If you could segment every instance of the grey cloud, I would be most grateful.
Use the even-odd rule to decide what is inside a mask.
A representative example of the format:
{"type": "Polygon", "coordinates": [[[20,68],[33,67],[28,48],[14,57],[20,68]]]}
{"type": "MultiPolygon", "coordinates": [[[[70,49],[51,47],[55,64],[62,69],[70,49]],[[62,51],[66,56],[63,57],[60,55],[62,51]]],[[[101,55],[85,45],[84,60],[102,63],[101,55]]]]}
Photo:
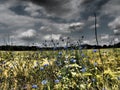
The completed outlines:
{"type": "Polygon", "coordinates": [[[35,30],[31,29],[30,29],[26,31],[25,31],[21,33],[20,33],[18,37],[22,39],[23,40],[27,41],[31,41],[34,40],[37,34],[35,30]]]}
{"type": "MultiPolygon", "coordinates": [[[[94,24],[90,26],[90,29],[95,29],[95,25],[94,24]]],[[[99,27],[101,26],[98,24],[96,24],[97,29],[99,27]]]]}
{"type": "Polygon", "coordinates": [[[81,4],[83,8],[83,12],[81,13],[83,17],[87,18],[88,20],[88,17],[94,14],[95,13],[97,13],[98,16],[101,12],[102,7],[110,1],[111,0],[82,0],[82,3],[81,4]]]}
{"type": "Polygon", "coordinates": [[[109,34],[104,34],[100,36],[101,40],[109,40],[110,37],[109,34]]]}
{"type": "Polygon", "coordinates": [[[52,34],[56,34],[69,35],[73,32],[82,31],[84,24],[83,22],[79,22],[69,23],[58,23],[50,22],[50,23],[41,27],[40,28],[40,32],[45,34],[49,34],[47,33],[52,34]]]}
{"type": "Polygon", "coordinates": [[[108,4],[107,2],[106,5],[103,6],[101,11],[103,15],[104,14],[109,15],[109,16],[114,17],[118,17],[120,14],[119,9],[120,11],[120,0],[109,0],[108,4]]]}
{"type": "Polygon", "coordinates": [[[53,13],[54,15],[54,13],[58,15],[61,15],[70,11],[69,4],[67,8],[67,4],[71,1],[69,0],[63,0],[65,1],[57,0],[27,0],[25,1],[29,1],[33,3],[44,7],[48,13],[53,13]]]}
{"type": "MultiPolygon", "coordinates": [[[[13,34],[13,38],[16,44],[17,40],[18,41],[19,41],[23,43],[24,43],[24,45],[29,43],[33,43],[40,42],[43,40],[44,33],[42,36],[42,33],[41,33],[37,30],[30,28],[32,29],[23,29],[25,28],[22,29],[17,31],[13,34]]],[[[20,44],[19,42],[17,44],[20,44]]],[[[22,45],[22,44],[21,44],[21,45],[22,45]]]]}
{"type": "Polygon", "coordinates": [[[115,20],[114,20],[107,25],[114,30],[115,29],[116,29],[120,30],[120,16],[118,17],[116,17],[115,20]]]}
{"type": "MultiPolygon", "coordinates": [[[[101,11],[103,15],[104,14],[108,15],[108,16],[113,18],[109,23],[108,21],[108,26],[111,27],[109,28],[113,30],[113,34],[115,30],[116,32],[116,30],[120,31],[120,0],[110,0],[107,4],[103,6],[101,11]]],[[[115,33],[117,34],[119,33],[117,32],[115,33]]]]}
{"type": "Polygon", "coordinates": [[[83,29],[84,23],[80,22],[75,22],[77,23],[71,23],[69,26],[69,30],[72,32],[81,31],[83,29]]]}
{"type": "Polygon", "coordinates": [[[114,35],[119,36],[120,36],[120,28],[119,30],[115,29],[117,30],[114,30],[114,35]]]}
{"type": "MultiPolygon", "coordinates": [[[[64,1],[58,0],[18,0],[16,1],[23,3],[24,5],[24,1],[26,1],[25,4],[32,2],[32,3],[44,8],[48,15],[51,15],[49,16],[54,17],[52,16],[62,18],[69,20],[68,19],[72,20],[70,19],[74,20],[72,19],[76,20],[74,19],[78,20],[80,17],[81,16],[85,18],[88,18],[88,16],[93,15],[94,12],[99,12],[102,6],[103,6],[109,1],[111,0],[62,0],[64,1]]],[[[16,0],[15,0],[11,0],[15,2],[16,0]]]]}
{"type": "Polygon", "coordinates": [[[111,0],[63,0],[65,1],[57,0],[25,0],[31,2],[38,5],[43,6],[48,13],[54,15],[56,15],[58,17],[65,17],[65,15],[73,19],[74,18],[78,17],[79,16],[80,18],[80,12],[84,17],[88,17],[89,15],[95,13],[93,12],[98,12],[101,8],[101,7],[107,3],[107,2],[111,0]]]}
{"type": "Polygon", "coordinates": [[[94,8],[95,9],[99,9],[105,4],[109,1],[111,0],[83,0],[82,3],[82,5],[86,5],[87,7],[91,7],[93,9],[94,8]]]}
{"type": "MultiPolygon", "coordinates": [[[[55,21],[56,18],[57,17],[62,19],[67,20],[75,19],[80,17],[79,12],[82,10],[79,8],[80,4],[80,0],[63,0],[65,1],[57,0],[23,0],[21,1],[25,1],[29,3],[32,2],[34,4],[38,5],[39,7],[43,7],[44,8],[44,12],[43,10],[42,13],[48,12],[46,14],[48,18],[49,16],[49,19],[54,19],[55,21]],[[55,18],[53,18],[54,16],[55,18]]],[[[39,11],[41,12],[41,10],[39,11]]]]}

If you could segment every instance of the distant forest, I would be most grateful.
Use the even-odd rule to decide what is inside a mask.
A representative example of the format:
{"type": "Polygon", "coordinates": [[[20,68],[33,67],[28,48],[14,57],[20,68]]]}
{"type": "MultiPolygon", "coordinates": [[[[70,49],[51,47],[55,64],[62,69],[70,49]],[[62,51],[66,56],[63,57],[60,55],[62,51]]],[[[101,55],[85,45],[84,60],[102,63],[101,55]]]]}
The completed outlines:
{"type": "Polygon", "coordinates": [[[31,46],[16,46],[6,45],[0,46],[0,50],[7,51],[30,51],[43,50],[57,50],[66,49],[64,50],[69,49],[79,49],[81,47],[83,49],[97,49],[102,48],[100,49],[109,48],[120,48],[120,41],[119,43],[112,45],[107,45],[109,46],[105,45],[101,46],[94,45],[90,45],[86,44],[80,46],[76,46],[62,47],[45,47],[31,46]]]}

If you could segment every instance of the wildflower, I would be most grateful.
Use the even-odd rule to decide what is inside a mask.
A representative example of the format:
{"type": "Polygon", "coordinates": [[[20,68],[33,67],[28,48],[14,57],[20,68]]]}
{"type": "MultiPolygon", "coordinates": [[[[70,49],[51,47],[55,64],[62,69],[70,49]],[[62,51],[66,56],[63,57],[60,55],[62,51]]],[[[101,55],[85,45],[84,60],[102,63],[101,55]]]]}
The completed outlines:
{"type": "Polygon", "coordinates": [[[118,78],[118,80],[120,80],[120,76],[116,78],[118,78]]]}
{"type": "Polygon", "coordinates": [[[83,67],[80,71],[84,73],[86,70],[85,66],[84,69],[83,67]]]}
{"type": "Polygon", "coordinates": [[[55,83],[59,83],[59,80],[57,79],[56,78],[55,83]]]}
{"type": "Polygon", "coordinates": [[[41,82],[42,84],[43,85],[47,84],[47,80],[44,80],[41,82]]]}
{"type": "Polygon", "coordinates": [[[62,55],[62,52],[57,53],[60,55],[62,55]]]}
{"type": "Polygon", "coordinates": [[[65,46],[64,45],[64,49],[67,49],[69,47],[65,46]]]}
{"type": "Polygon", "coordinates": [[[83,39],[84,37],[85,36],[80,37],[83,39]]]}
{"type": "Polygon", "coordinates": [[[10,65],[10,69],[13,69],[15,67],[11,66],[10,65]]]}
{"type": "Polygon", "coordinates": [[[70,61],[73,63],[77,62],[76,61],[76,59],[71,59],[70,61]]]}
{"type": "Polygon", "coordinates": [[[102,90],[107,90],[104,88],[106,87],[102,88],[102,90]]]}
{"type": "MultiPolygon", "coordinates": [[[[22,90],[27,90],[27,86],[25,84],[22,88],[22,90]]],[[[14,90],[13,88],[12,90],[14,90]]]]}
{"type": "Polygon", "coordinates": [[[6,62],[7,61],[3,61],[2,64],[5,64],[6,62]]]}
{"type": "Polygon", "coordinates": [[[43,69],[44,71],[44,67],[40,67],[41,72],[43,69]]]}
{"type": "Polygon", "coordinates": [[[96,81],[94,77],[92,80],[94,83],[96,81]]]}
{"type": "Polygon", "coordinates": [[[96,48],[95,50],[94,48],[93,52],[97,52],[96,48]]]}
{"type": "Polygon", "coordinates": [[[82,54],[80,55],[83,57],[86,55],[82,54]]]}
{"type": "Polygon", "coordinates": [[[57,77],[60,79],[63,77],[60,75],[57,77]]]}
{"type": "Polygon", "coordinates": [[[36,62],[36,65],[39,65],[39,62],[36,62]]]}
{"type": "Polygon", "coordinates": [[[94,66],[97,66],[98,63],[96,62],[95,61],[94,66]]]}
{"type": "Polygon", "coordinates": [[[37,88],[37,85],[32,85],[32,88],[37,88]]]}
{"type": "Polygon", "coordinates": [[[46,67],[50,64],[44,64],[45,68],[46,67]]]}

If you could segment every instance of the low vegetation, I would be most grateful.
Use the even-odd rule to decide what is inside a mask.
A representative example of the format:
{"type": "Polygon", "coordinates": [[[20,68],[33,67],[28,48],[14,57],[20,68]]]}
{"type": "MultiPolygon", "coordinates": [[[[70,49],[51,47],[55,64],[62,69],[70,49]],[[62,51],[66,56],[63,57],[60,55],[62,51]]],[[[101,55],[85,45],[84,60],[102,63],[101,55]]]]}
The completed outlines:
{"type": "Polygon", "coordinates": [[[0,90],[119,90],[120,88],[120,49],[102,49],[101,48],[100,53],[98,49],[91,49],[89,50],[80,48],[79,50],[73,50],[75,49],[67,50],[61,50],[41,51],[1,51],[0,54],[0,90]],[[101,54],[101,58],[100,55],[98,55],[101,54]]]}

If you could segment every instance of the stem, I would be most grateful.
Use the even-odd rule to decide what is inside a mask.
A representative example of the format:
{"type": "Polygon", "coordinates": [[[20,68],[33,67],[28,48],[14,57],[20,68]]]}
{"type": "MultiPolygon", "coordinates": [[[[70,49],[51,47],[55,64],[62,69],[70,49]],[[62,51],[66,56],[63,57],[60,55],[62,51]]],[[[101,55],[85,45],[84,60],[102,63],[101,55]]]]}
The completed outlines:
{"type": "Polygon", "coordinates": [[[98,36],[97,33],[97,28],[96,23],[97,25],[96,13],[94,14],[95,18],[95,35],[97,46],[99,45],[98,41],[98,37],[96,36],[98,36]]]}
{"type": "MultiPolygon", "coordinates": [[[[94,13],[95,19],[95,37],[97,45],[98,47],[99,45],[97,32],[97,25],[96,27],[97,22],[96,13],[94,13]]],[[[103,77],[103,88],[105,84],[104,79],[104,64],[100,50],[99,46],[98,48],[99,55],[103,68],[103,73],[102,71],[103,75],[102,74],[103,77]]]]}

